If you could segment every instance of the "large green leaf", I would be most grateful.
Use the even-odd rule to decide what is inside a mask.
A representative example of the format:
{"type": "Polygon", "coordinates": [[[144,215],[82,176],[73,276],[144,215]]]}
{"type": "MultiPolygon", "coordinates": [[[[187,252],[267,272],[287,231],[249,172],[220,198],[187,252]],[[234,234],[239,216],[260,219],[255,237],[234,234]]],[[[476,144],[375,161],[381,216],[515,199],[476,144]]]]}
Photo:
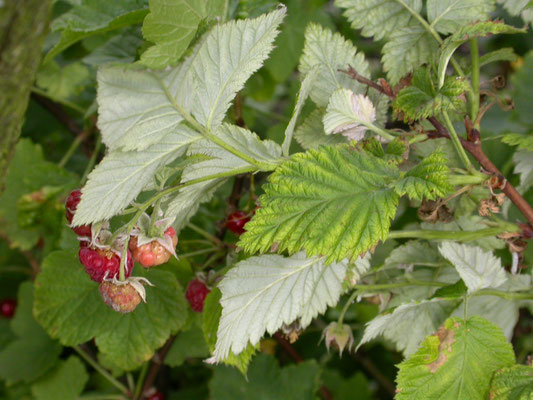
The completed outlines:
{"type": "Polygon", "coordinates": [[[61,36],[58,43],[49,51],[44,60],[45,63],[53,58],[71,45],[89,36],[98,34],[136,24],[141,23],[148,12],[145,0],[123,0],[119,1],[97,0],[82,0],[70,10],[53,21],[52,26],[52,31],[61,31],[61,36]]]}
{"type": "Polygon", "coordinates": [[[414,18],[410,10],[418,14],[422,8],[422,0],[336,0],[335,5],[346,10],[343,14],[351,23],[353,29],[362,29],[362,35],[367,36],[373,36],[375,41],[391,35],[401,28],[407,25],[410,20],[414,18]]]}
{"type": "Polygon", "coordinates": [[[186,306],[183,293],[174,275],[169,272],[158,270],[149,271],[137,270],[135,275],[146,277],[155,287],[146,286],[147,302],[139,305],[134,312],[125,315],[115,312],[103,303],[98,290],[98,284],[90,280],[83,267],[77,260],[75,252],[71,250],[51,253],[44,261],[41,274],[37,277],[36,284],[34,312],[37,319],[52,337],[57,338],[65,345],[77,345],[94,337],[99,350],[113,359],[116,365],[126,370],[134,369],[152,356],[156,349],[162,346],[171,334],[177,332],[186,321],[186,306]]]}
{"type": "Polygon", "coordinates": [[[77,400],[89,378],[84,365],[76,356],[71,356],[65,361],[60,363],[52,370],[35,382],[32,386],[32,392],[37,400],[77,400]]]}
{"type": "Polygon", "coordinates": [[[308,115],[294,133],[295,140],[305,149],[316,149],[320,146],[323,145],[327,146],[342,143],[347,143],[348,139],[344,136],[340,135],[325,135],[322,119],[323,117],[323,110],[317,109],[308,115]]]}
{"type": "Polygon", "coordinates": [[[262,64],[272,49],[274,39],[278,33],[278,28],[287,12],[285,6],[280,6],[277,10],[254,19],[231,21],[225,24],[216,26],[207,36],[201,46],[191,66],[194,72],[195,80],[195,101],[192,113],[200,123],[209,129],[215,129],[222,121],[233,97],[243,86],[246,81],[262,64]]]}
{"type": "Polygon", "coordinates": [[[445,34],[452,33],[456,31],[463,26],[473,22],[485,20],[489,18],[490,14],[495,8],[495,0],[428,0],[427,5],[427,12],[429,21],[432,27],[438,31],[445,34]]]}
{"type": "Polygon", "coordinates": [[[217,334],[217,341],[214,353],[215,359],[219,361],[226,359],[231,350],[235,355],[243,351],[249,342],[253,345],[257,344],[265,332],[275,333],[284,323],[288,325],[298,319],[303,327],[307,326],[315,316],[325,311],[326,307],[336,304],[342,292],[342,283],[346,274],[347,262],[342,262],[326,266],[321,258],[315,257],[307,258],[303,252],[288,258],[277,255],[266,255],[253,257],[238,263],[228,272],[220,283],[222,312],[217,334]]]}
{"type": "Polygon", "coordinates": [[[205,340],[201,329],[197,325],[193,325],[190,329],[185,330],[179,333],[177,337],[165,358],[165,364],[174,367],[180,366],[189,358],[205,358],[209,356],[209,350],[205,340]]]}
{"type": "Polygon", "coordinates": [[[515,164],[514,172],[520,175],[520,183],[519,187],[521,191],[525,191],[529,189],[533,184],[533,152],[521,150],[516,152],[513,156],[513,160],[515,164]]]}
{"type": "Polygon", "coordinates": [[[490,400],[529,400],[533,398],[533,366],[516,365],[509,368],[505,368],[496,372],[494,376],[490,390],[490,400]]]}
{"type": "Polygon", "coordinates": [[[514,364],[514,354],[511,346],[506,340],[499,328],[481,317],[473,317],[465,321],[458,318],[452,318],[446,321],[437,333],[426,338],[416,353],[399,365],[396,400],[430,399],[453,400],[461,399],[478,400],[484,400],[488,398],[491,380],[494,372],[504,367],[508,367],[514,364]]]}
{"type": "Polygon", "coordinates": [[[161,68],[176,63],[181,57],[194,37],[199,24],[204,19],[215,17],[223,11],[224,2],[220,0],[175,0],[171,2],[163,0],[150,0],[150,12],[143,21],[143,34],[145,39],[155,44],[142,53],[140,63],[151,68],[161,68]]]}
{"type": "Polygon", "coordinates": [[[237,371],[228,367],[216,367],[213,377],[209,383],[210,398],[214,400],[293,400],[312,400],[316,399],[315,393],[318,388],[320,368],[314,360],[303,362],[296,365],[291,365],[280,369],[275,358],[267,355],[260,355],[251,363],[249,371],[246,377],[242,375],[237,371]]]}
{"type": "Polygon", "coordinates": [[[20,382],[30,382],[41,376],[53,367],[56,362],[61,351],[61,347],[57,341],[52,340],[35,320],[32,315],[33,295],[33,286],[31,282],[26,282],[20,285],[19,290],[17,311],[11,323],[11,328],[17,337],[0,350],[0,378],[9,384],[20,382]]]}

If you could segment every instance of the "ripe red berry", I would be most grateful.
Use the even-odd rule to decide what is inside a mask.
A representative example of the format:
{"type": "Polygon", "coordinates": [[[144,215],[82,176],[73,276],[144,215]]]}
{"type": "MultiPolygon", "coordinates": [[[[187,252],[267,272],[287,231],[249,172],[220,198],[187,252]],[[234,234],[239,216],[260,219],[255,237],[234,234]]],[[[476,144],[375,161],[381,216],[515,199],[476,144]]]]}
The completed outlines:
{"type": "Polygon", "coordinates": [[[195,312],[202,312],[205,298],[210,292],[210,290],[204,283],[197,279],[192,279],[189,283],[186,289],[185,295],[192,308],[195,312]]]}
{"type": "MultiPolygon", "coordinates": [[[[101,283],[105,276],[110,279],[118,275],[120,270],[120,257],[116,254],[109,250],[100,249],[92,247],[81,247],[79,251],[79,260],[84,266],[87,272],[90,276],[92,280],[101,283]]],[[[130,276],[133,268],[133,259],[131,254],[128,250],[127,262],[125,266],[125,274],[126,278],[130,276]]]]}
{"type": "MultiPolygon", "coordinates": [[[[129,243],[129,248],[133,255],[134,260],[142,265],[146,268],[163,264],[169,261],[172,255],[170,251],[162,245],[160,241],[154,240],[138,247],[138,237],[132,237],[129,243]]],[[[178,239],[175,230],[170,226],[165,232],[165,238],[171,238],[167,245],[171,242],[174,249],[178,243],[178,239]]]]}
{"type": "Polygon", "coordinates": [[[99,289],[104,303],[118,312],[125,313],[132,312],[138,305],[141,301],[141,297],[138,291],[129,283],[119,284],[109,281],[104,281],[100,284],[99,289]]]}
{"type": "Polygon", "coordinates": [[[11,319],[14,315],[16,310],[17,305],[17,301],[13,299],[9,298],[5,298],[7,299],[3,299],[0,303],[0,311],[1,315],[5,318],[11,319]]]}
{"type": "Polygon", "coordinates": [[[160,392],[157,391],[149,397],[148,398],[147,400],[163,400],[165,399],[164,395],[160,392]]]}
{"type": "MultiPolygon", "coordinates": [[[[79,203],[81,199],[81,190],[77,189],[72,191],[66,201],[65,207],[66,211],[66,217],[70,225],[71,224],[76,210],[79,203]]],[[[78,236],[91,237],[91,225],[81,225],[83,226],[72,227],[72,229],[78,236]]]]}
{"type": "Polygon", "coordinates": [[[245,231],[244,227],[247,222],[250,221],[250,217],[246,213],[242,211],[236,211],[229,215],[227,219],[227,226],[230,231],[237,235],[242,235],[245,231]]]}

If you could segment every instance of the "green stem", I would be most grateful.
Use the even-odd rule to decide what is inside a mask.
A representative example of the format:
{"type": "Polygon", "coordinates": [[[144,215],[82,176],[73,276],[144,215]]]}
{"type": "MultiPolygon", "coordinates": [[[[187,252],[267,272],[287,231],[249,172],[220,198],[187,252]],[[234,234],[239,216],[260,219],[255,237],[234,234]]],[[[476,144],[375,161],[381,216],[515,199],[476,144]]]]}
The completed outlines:
{"type": "Polygon", "coordinates": [[[481,184],[488,180],[489,176],[486,175],[479,172],[474,173],[476,174],[466,174],[468,175],[455,174],[449,175],[449,182],[454,186],[474,185],[481,184]]]}
{"type": "Polygon", "coordinates": [[[455,130],[447,112],[444,111],[442,114],[444,118],[446,126],[449,132],[451,140],[465,167],[469,172],[474,172],[475,170],[472,165],[467,155],[465,150],[460,142],[457,132],[455,130]]]}
{"type": "Polygon", "coordinates": [[[59,167],[63,168],[79,146],[86,138],[91,132],[91,130],[90,129],[83,132],[74,139],[74,140],[58,164],[59,167]]]}
{"type": "Polygon", "coordinates": [[[473,38],[469,40],[470,46],[472,73],[471,77],[472,83],[472,92],[469,92],[470,120],[475,123],[474,128],[479,129],[479,124],[477,120],[477,116],[479,111],[479,101],[480,79],[480,74],[479,53],[478,42],[477,38],[473,38]]]}
{"type": "Polygon", "coordinates": [[[99,154],[101,146],[101,135],[97,135],[95,147],[92,154],[80,181],[83,184],[86,180],[88,175],[91,171],[96,163],[97,158],[99,154]]]}
{"type": "Polygon", "coordinates": [[[494,289],[482,289],[472,294],[472,296],[497,296],[509,300],[533,300],[533,291],[523,292],[509,292],[501,291],[494,289]]]}
{"type": "Polygon", "coordinates": [[[424,141],[429,137],[425,134],[418,134],[416,135],[411,137],[408,142],[410,145],[413,144],[423,141],[424,141]]]}
{"type": "Polygon", "coordinates": [[[354,290],[345,304],[338,319],[338,324],[339,326],[343,324],[344,317],[349,307],[353,302],[359,293],[356,289],[355,292],[354,290]]]}
{"type": "Polygon", "coordinates": [[[73,349],[89,364],[99,373],[113,385],[119,390],[127,396],[130,394],[127,387],[116,379],[107,371],[93,359],[87,354],[78,346],[73,346],[73,349]]]}
{"type": "Polygon", "coordinates": [[[198,255],[210,253],[216,251],[220,249],[217,247],[212,247],[210,248],[204,249],[193,252],[182,254],[178,255],[181,257],[185,257],[184,258],[196,256],[198,255]]]}
{"type": "Polygon", "coordinates": [[[207,239],[211,242],[215,243],[218,247],[222,245],[222,243],[220,239],[199,227],[191,223],[190,223],[186,226],[188,227],[194,231],[207,239]]]}
{"type": "Polygon", "coordinates": [[[134,396],[134,400],[138,400],[140,398],[144,384],[145,379],[148,371],[149,363],[150,362],[145,362],[143,365],[141,370],[136,384],[136,388],[134,396]]]}
{"type": "Polygon", "coordinates": [[[467,241],[471,241],[487,237],[495,236],[504,232],[507,231],[506,227],[493,227],[474,231],[449,231],[427,230],[396,231],[390,231],[387,240],[392,239],[411,238],[431,240],[444,240],[467,241]]]}
{"type": "Polygon", "coordinates": [[[79,106],[73,103],[66,100],[63,100],[50,95],[49,93],[35,86],[30,90],[34,93],[38,95],[49,99],[56,103],[63,105],[83,115],[85,115],[86,110],[79,106]]]}
{"type": "Polygon", "coordinates": [[[355,285],[354,288],[359,290],[365,291],[369,291],[391,289],[404,287],[415,286],[428,286],[441,287],[448,286],[449,283],[434,281],[427,281],[409,280],[411,281],[397,282],[399,283],[381,284],[367,285],[361,284],[355,285]]]}
{"type": "Polygon", "coordinates": [[[360,123],[369,129],[381,136],[389,141],[395,140],[395,136],[394,136],[388,132],[376,126],[371,123],[360,121],[360,123]]]}

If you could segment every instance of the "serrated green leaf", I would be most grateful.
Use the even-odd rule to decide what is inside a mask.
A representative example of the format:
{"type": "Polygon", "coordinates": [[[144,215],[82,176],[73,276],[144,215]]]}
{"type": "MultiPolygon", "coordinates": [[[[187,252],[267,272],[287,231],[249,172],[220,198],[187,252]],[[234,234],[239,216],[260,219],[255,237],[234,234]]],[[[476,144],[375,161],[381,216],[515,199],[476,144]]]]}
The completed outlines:
{"type": "Polygon", "coordinates": [[[420,66],[430,62],[438,48],[438,43],[424,27],[417,21],[412,21],[407,25],[400,28],[391,35],[390,39],[384,46],[382,52],[383,54],[382,59],[383,67],[391,84],[399,83],[400,79],[420,66]]]}
{"type": "Polygon", "coordinates": [[[424,198],[431,200],[443,197],[447,194],[453,191],[453,187],[449,182],[448,177],[450,172],[446,164],[446,159],[444,153],[440,151],[436,151],[412,168],[398,181],[393,184],[394,189],[401,196],[406,194],[412,199],[422,200],[424,198]]]}
{"type": "Polygon", "coordinates": [[[480,66],[481,67],[493,62],[503,61],[516,62],[518,59],[518,55],[515,53],[513,48],[502,48],[487,53],[481,56],[479,60],[480,66]]]}
{"type": "Polygon", "coordinates": [[[179,333],[177,337],[165,358],[165,364],[173,367],[177,367],[183,364],[187,358],[205,358],[209,356],[209,350],[204,338],[202,330],[198,326],[194,326],[189,329],[179,333]]]}
{"type": "Polygon", "coordinates": [[[269,178],[269,182],[263,186],[265,193],[259,200],[261,207],[251,221],[247,224],[246,233],[241,236],[239,245],[250,253],[267,252],[274,244],[279,252],[288,250],[291,255],[303,248],[309,256],[316,255],[326,256],[326,262],[339,261],[347,257],[353,260],[387,237],[391,219],[395,213],[399,197],[389,186],[399,178],[399,170],[385,161],[372,156],[364,152],[351,151],[348,146],[327,147],[296,154],[278,168],[269,178]]]}
{"type": "Polygon", "coordinates": [[[319,70],[315,85],[311,88],[310,97],[319,107],[326,107],[332,93],[337,89],[346,88],[351,90],[355,93],[365,93],[368,88],[337,69],[346,69],[351,65],[361,76],[370,77],[368,64],[361,52],[357,52],[355,46],[340,35],[329,30],[317,24],[311,23],[307,28],[305,34],[305,43],[303,53],[300,59],[299,71],[303,74],[307,74],[317,67],[319,70]]]}
{"type": "Polygon", "coordinates": [[[66,99],[72,96],[77,95],[83,90],[85,84],[89,83],[90,73],[87,67],[78,62],[71,63],[62,68],[55,62],[50,62],[41,66],[37,72],[36,77],[36,85],[44,89],[50,97],[57,99],[66,99]]]}
{"type": "Polygon", "coordinates": [[[516,152],[513,156],[513,160],[515,164],[514,172],[520,175],[520,183],[519,188],[521,191],[525,191],[529,189],[533,184],[533,152],[525,151],[526,150],[521,150],[516,152]]]}
{"type": "Polygon", "coordinates": [[[177,0],[170,2],[163,0],[150,0],[149,4],[150,12],[143,21],[143,34],[145,39],[155,44],[143,52],[140,59],[140,63],[150,68],[160,69],[176,63],[181,57],[194,37],[200,22],[205,19],[216,17],[224,1],[219,0],[177,0]]]}
{"type": "Polygon", "coordinates": [[[316,398],[315,393],[319,385],[320,366],[313,360],[303,362],[296,365],[291,365],[280,369],[275,358],[267,355],[258,355],[251,364],[246,378],[236,371],[227,367],[217,367],[214,371],[214,375],[209,384],[210,398],[214,400],[232,400],[236,399],[245,400],[312,400],[316,398]]]}
{"type": "Polygon", "coordinates": [[[424,119],[450,110],[460,111],[464,104],[464,100],[458,97],[469,89],[469,85],[466,80],[456,77],[447,77],[442,87],[439,89],[434,88],[431,79],[429,69],[425,68],[421,68],[414,72],[411,85],[402,89],[398,94],[393,103],[393,107],[397,113],[402,113],[404,121],[410,121],[424,119]]]}
{"type": "Polygon", "coordinates": [[[488,398],[490,383],[493,373],[497,370],[514,364],[514,353],[510,344],[506,342],[505,338],[499,328],[481,317],[473,317],[465,321],[458,318],[450,318],[436,334],[428,337],[422,344],[417,352],[399,365],[396,400],[426,399],[435,398],[446,400],[468,399],[473,400],[484,400],[488,398]]]}
{"type": "Polygon", "coordinates": [[[454,147],[450,140],[445,138],[439,138],[437,139],[433,139],[422,142],[420,142],[410,146],[410,154],[417,156],[418,160],[422,160],[427,157],[434,152],[438,150],[442,151],[446,154],[447,164],[450,168],[458,168],[462,165],[460,160],[454,147]]]}
{"type": "Polygon", "coordinates": [[[449,241],[445,241],[439,245],[439,250],[442,255],[454,265],[468,289],[468,293],[470,294],[484,288],[496,288],[504,284],[507,279],[503,268],[500,259],[496,258],[491,252],[487,252],[478,247],[461,244],[449,241]]]}
{"type": "Polygon", "coordinates": [[[10,385],[19,382],[30,382],[46,373],[57,361],[62,348],[57,341],[52,340],[38,323],[34,319],[32,315],[33,297],[33,285],[30,281],[22,283],[19,287],[17,311],[11,322],[11,330],[16,334],[16,338],[0,350],[0,378],[10,385]]]}
{"type": "Polygon", "coordinates": [[[347,143],[348,139],[341,135],[327,135],[325,134],[322,120],[324,111],[319,109],[316,109],[304,119],[303,123],[299,126],[294,133],[295,140],[305,149],[317,149],[320,145],[328,146],[343,143],[347,143]]]}
{"type": "Polygon", "coordinates": [[[447,34],[455,32],[467,24],[478,21],[482,21],[488,19],[495,6],[495,0],[428,0],[427,5],[427,9],[428,19],[432,27],[441,33],[447,34]]]}
{"type": "Polygon", "coordinates": [[[220,302],[222,306],[222,313],[217,333],[217,341],[214,353],[215,360],[223,361],[232,350],[236,355],[244,350],[249,342],[253,345],[257,344],[266,331],[273,334],[284,324],[289,324],[298,319],[302,327],[306,327],[314,317],[325,311],[326,307],[336,304],[342,291],[342,285],[346,272],[347,262],[336,263],[326,266],[324,260],[316,257],[306,258],[305,253],[299,253],[287,258],[277,255],[267,255],[252,257],[239,263],[227,273],[219,285],[222,295],[220,302]]]}
{"type": "Polygon", "coordinates": [[[434,299],[425,301],[403,304],[398,307],[391,313],[380,315],[369,322],[365,327],[364,333],[358,347],[374,339],[379,336],[382,336],[396,345],[397,350],[403,352],[404,356],[409,356],[417,350],[418,346],[427,335],[436,331],[441,324],[448,318],[453,309],[457,306],[458,301],[451,301],[440,299],[434,299]],[[416,326],[416,330],[412,329],[416,326]]]}
{"type": "MultiPolygon", "coordinates": [[[[463,26],[458,30],[452,29],[453,34],[444,41],[441,45],[439,55],[438,75],[439,83],[439,88],[443,86],[445,79],[446,70],[449,62],[453,54],[458,47],[470,40],[468,39],[488,36],[494,34],[509,34],[524,33],[525,30],[516,28],[506,24],[501,21],[485,21],[463,26]]],[[[471,15],[468,11],[467,13],[463,13],[466,18],[470,18],[471,15]]],[[[479,2],[487,2],[484,0],[468,0],[470,1],[479,2]]],[[[455,0],[455,3],[462,3],[455,0]]],[[[440,3],[439,1],[435,1],[435,3],[440,3]]]]}
{"type": "Polygon", "coordinates": [[[385,260],[385,266],[389,267],[406,266],[436,266],[441,260],[441,258],[438,251],[425,242],[413,240],[395,248],[385,260]]]}
{"type": "Polygon", "coordinates": [[[117,150],[109,153],[89,175],[88,182],[82,189],[82,197],[73,220],[73,224],[78,225],[88,224],[111,218],[128,206],[130,202],[134,200],[144,187],[150,183],[159,168],[171,162],[184,153],[189,145],[201,138],[196,132],[181,126],[179,132],[175,132],[164,137],[160,142],[140,151],[123,151],[117,150]]]}
{"type": "Polygon", "coordinates": [[[82,0],[70,10],[54,20],[52,24],[52,31],[61,31],[61,36],[58,43],[48,52],[43,62],[46,63],[71,45],[87,37],[98,34],[136,24],[141,23],[148,12],[148,10],[145,5],[145,0],[123,0],[119,2],[112,2],[105,0],[82,0]]]}
{"type": "Polygon", "coordinates": [[[65,361],[60,363],[52,370],[35,382],[32,386],[32,393],[37,400],[76,400],[82,392],[85,385],[89,378],[84,365],[76,356],[71,356],[65,361]]]}
{"type": "Polygon", "coordinates": [[[501,141],[512,146],[518,146],[518,150],[525,150],[533,152],[533,135],[527,135],[515,133],[508,133],[503,136],[501,141]]]}
{"type": "Polygon", "coordinates": [[[516,365],[509,368],[504,368],[496,372],[492,381],[489,398],[492,400],[531,400],[533,397],[533,366],[516,365]]]}
{"type": "Polygon", "coordinates": [[[112,63],[118,63],[127,64],[133,62],[137,55],[137,50],[143,42],[142,36],[139,27],[131,27],[125,29],[121,34],[114,36],[104,44],[98,47],[82,59],[84,63],[94,67],[101,66],[112,63]]]}
{"type": "Polygon", "coordinates": [[[125,315],[115,312],[103,303],[98,288],[98,283],[91,281],[84,268],[77,260],[75,250],[52,252],[43,262],[42,270],[36,281],[34,313],[37,319],[52,337],[57,338],[65,345],[76,345],[87,341],[94,337],[99,350],[112,358],[116,365],[126,370],[135,369],[154,354],[155,350],[162,346],[171,334],[177,332],[186,320],[186,305],[183,293],[174,275],[170,272],[159,270],[136,270],[136,276],[143,276],[150,280],[154,287],[146,286],[147,303],[141,303],[134,312],[125,315]]]}
{"type": "MultiPolygon", "coordinates": [[[[209,348],[210,353],[214,352],[217,339],[217,333],[222,312],[222,308],[220,301],[222,294],[218,288],[214,288],[208,295],[204,302],[204,309],[202,315],[202,325],[204,336],[209,348]]],[[[231,350],[226,359],[220,362],[226,365],[235,366],[243,375],[247,375],[248,366],[259,345],[252,346],[249,342],[245,349],[236,356],[231,350]]]]}
{"type": "MultiPolygon", "coordinates": [[[[41,146],[33,143],[28,138],[22,138],[16,146],[14,156],[9,168],[6,180],[6,188],[0,196],[0,229],[9,239],[11,247],[26,250],[32,248],[38,241],[41,235],[46,236],[45,241],[55,234],[49,226],[42,225],[28,229],[22,229],[19,225],[19,211],[17,203],[21,196],[40,190],[44,186],[52,186],[63,187],[67,190],[71,188],[77,183],[78,179],[75,175],[70,173],[54,164],[45,160],[41,146]]],[[[67,222],[61,219],[57,221],[58,225],[67,222]]]]}
{"type": "Polygon", "coordinates": [[[335,4],[337,7],[345,9],[343,15],[351,22],[351,26],[355,29],[362,29],[361,34],[368,37],[373,36],[376,41],[393,34],[399,29],[405,26],[414,18],[409,9],[418,14],[422,9],[422,0],[407,0],[403,1],[391,0],[336,0],[335,4]]]}
{"type": "Polygon", "coordinates": [[[278,33],[278,28],[287,12],[285,6],[280,6],[278,9],[255,19],[232,21],[222,25],[215,26],[202,44],[191,66],[195,77],[195,89],[196,97],[192,113],[200,123],[210,130],[217,128],[222,121],[233,97],[243,86],[246,81],[262,64],[272,49],[274,39],[278,33]]]}

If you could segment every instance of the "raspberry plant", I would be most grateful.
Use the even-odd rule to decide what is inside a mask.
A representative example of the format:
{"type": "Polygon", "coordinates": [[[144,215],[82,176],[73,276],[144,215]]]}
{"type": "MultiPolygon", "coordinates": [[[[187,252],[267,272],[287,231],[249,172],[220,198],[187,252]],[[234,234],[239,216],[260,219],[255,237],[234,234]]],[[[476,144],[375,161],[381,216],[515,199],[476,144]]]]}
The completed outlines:
{"type": "MultiPolygon", "coordinates": [[[[172,398],[249,399],[351,399],[356,392],[361,399],[529,399],[533,397],[532,332],[533,327],[532,252],[527,242],[533,237],[532,51],[533,6],[524,0],[335,0],[289,0],[279,4],[266,0],[62,0],[55,2],[21,137],[12,154],[6,140],[2,165],[11,160],[0,199],[2,317],[0,321],[0,399],[133,399],[172,398]]],[[[18,125],[9,120],[9,139],[18,136],[18,125]]]]}

